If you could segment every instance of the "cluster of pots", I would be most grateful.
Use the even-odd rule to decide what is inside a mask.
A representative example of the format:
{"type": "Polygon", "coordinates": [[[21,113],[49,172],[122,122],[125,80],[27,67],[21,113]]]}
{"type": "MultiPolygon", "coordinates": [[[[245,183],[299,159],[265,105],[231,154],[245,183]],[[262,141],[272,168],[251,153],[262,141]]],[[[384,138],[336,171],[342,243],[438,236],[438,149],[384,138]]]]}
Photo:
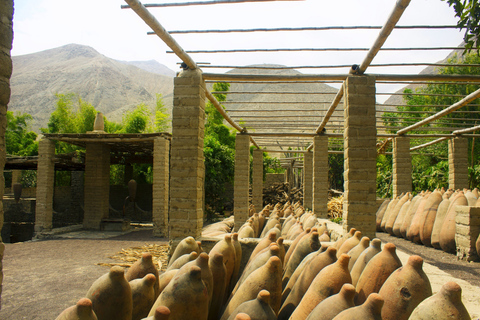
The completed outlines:
{"type": "MultiPolygon", "coordinates": [[[[416,243],[442,250],[451,253],[456,253],[456,247],[455,236],[456,224],[455,219],[457,206],[480,206],[479,190],[475,188],[474,190],[449,190],[439,189],[432,191],[423,191],[415,196],[409,192],[401,195],[391,200],[385,200],[377,211],[376,218],[376,225],[377,231],[387,232],[393,236],[402,237],[416,243]]],[[[480,236],[477,242],[477,252],[480,252],[480,236]]]]}
{"type": "Polygon", "coordinates": [[[239,233],[227,234],[207,253],[203,251],[200,243],[191,237],[184,238],[174,250],[165,272],[159,274],[151,255],[147,253],[125,272],[122,267],[114,267],[106,274],[94,282],[83,299],[57,316],[57,320],[138,320],[142,319],[155,320],[161,319],[180,320],[194,319],[207,320],[260,320],[291,319],[295,320],[340,319],[471,319],[461,300],[461,288],[454,282],[447,282],[439,292],[433,295],[429,279],[422,269],[423,261],[420,256],[411,256],[404,266],[397,256],[395,244],[387,243],[382,247],[380,240],[363,237],[361,232],[354,229],[334,242],[330,242],[326,225],[318,224],[315,216],[297,204],[287,208],[267,207],[258,213],[253,213],[242,228],[260,237],[245,266],[241,266],[242,250],[239,233]],[[292,239],[288,250],[284,245],[284,239],[292,239]]]}

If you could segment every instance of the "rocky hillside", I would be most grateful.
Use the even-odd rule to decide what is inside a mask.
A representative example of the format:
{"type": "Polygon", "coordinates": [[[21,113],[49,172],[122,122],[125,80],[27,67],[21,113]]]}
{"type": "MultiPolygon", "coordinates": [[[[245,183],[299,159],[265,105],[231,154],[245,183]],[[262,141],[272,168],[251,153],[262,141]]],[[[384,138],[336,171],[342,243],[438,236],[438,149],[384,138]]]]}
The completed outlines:
{"type": "Polygon", "coordinates": [[[34,117],[33,128],[36,132],[41,127],[45,127],[51,114],[56,105],[55,93],[76,93],[84,100],[94,105],[96,109],[104,113],[109,120],[120,121],[123,113],[141,103],[154,107],[156,94],[162,93],[165,104],[170,111],[172,104],[173,82],[174,72],[156,61],[136,62],[123,62],[111,59],[99,53],[91,47],[74,44],[70,44],[65,46],[31,54],[13,57],[13,72],[11,80],[12,95],[9,105],[9,110],[29,113],[34,117]]]}

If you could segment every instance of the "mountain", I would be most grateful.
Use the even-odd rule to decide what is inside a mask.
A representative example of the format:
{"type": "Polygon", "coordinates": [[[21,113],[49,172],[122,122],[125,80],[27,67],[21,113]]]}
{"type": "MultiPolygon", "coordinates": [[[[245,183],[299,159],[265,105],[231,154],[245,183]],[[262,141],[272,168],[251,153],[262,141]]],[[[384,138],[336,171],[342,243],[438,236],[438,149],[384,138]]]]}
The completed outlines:
{"type": "Polygon", "coordinates": [[[30,113],[33,117],[32,129],[36,131],[40,128],[46,126],[51,113],[55,110],[56,104],[55,94],[76,93],[85,101],[90,103],[111,121],[120,121],[126,111],[133,110],[136,105],[144,103],[154,109],[157,92],[162,94],[164,103],[171,115],[173,88],[173,78],[174,72],[155,61],[139,62],[121,62],[104,56],[91,47],[75,44],[71,44],[56,48],[36,53],[13,57],[13,71],[11,79],[11,97],[8,110],[30,113]]]}

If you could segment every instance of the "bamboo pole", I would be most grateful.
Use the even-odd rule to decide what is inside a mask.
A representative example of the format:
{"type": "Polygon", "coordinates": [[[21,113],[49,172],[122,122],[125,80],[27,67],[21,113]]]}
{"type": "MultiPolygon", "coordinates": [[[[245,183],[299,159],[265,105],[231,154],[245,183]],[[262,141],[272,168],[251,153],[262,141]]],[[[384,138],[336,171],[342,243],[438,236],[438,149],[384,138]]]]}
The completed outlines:
{"type": "MultiPolygon", "coordinates": [[[[315,48],[308,47],[306,48],[264,48],[242,49],[214,49],[210,50],[206,49],[196,50],[189,50],[185,52],[192,54],[209,54],[242,53],[271,52],[341,52],[364,51],[371,51],[371,48],[352,47],[342,48],[337,47],[315,48]]],[[[466,48],[452,47],[391,47],[389,48],[378,48],[375,54],[379,51],[418,51],[457,50],[462,50],[466,48]]],[[[167,55],[168,54],[176,53],[173,51],[166,51],[167,55]]],[[[285,68],[283,67],[273,67],[276,68],[285,68]]],[[[258,67],[261,68],[268,68],[266,67],[258,67]]],[[[384,65],[388,67],[388,64],[384,65]]],[[[215,67],[214,65],[209,67],[215,67]]]]}
{"type": "MultiPolygon", "coordinates": [[[[453,131],[452,133],[456,135],[472,132],[479,130],[480,130],[480,126],[475,126],[470,128],[458,130],[453,131]]],[[[475,122],[477,122],[476,120],[475,122]]]]}
{"type": "Polygon", "coordinates": [[[449,107],[441,111],[436,114],[429,117],[415,124],[402,129],[396,132],[401,135],[407,132],[424,125],[429,123],[450,113],[466,105],[470,102],[480,97],[480,88],[474,92],[470,94],[463,99],[449,107]]]}
{"type": "Polygon", "coordinates": [[[351,72],[357,74],[363,74],[366,70],[374,58],[385,42],[406,8],[409,4],[411,0],[398,0],[384,27],[381,30],[377,38],[367,54],[363,61],[357,69],[352,68],[351,72]]]}
{"type": "Polygon", "coordinates": [[[317,134],[321,133],[324,129],[333,113],[343,97],[344,93],[344,85],[342,85],[337,93],[328,110],[324,118],[321,123],[316,130],[317,134]]]}
{"type": "MultiPolygon", "coordinates": [[[[257,2],[262,2],[285,1],[305,1],[303,0],[213,0],[209,1],[203,1],[189,2],[167,3],[159,3],[145,4],[145,7],[170,7],[191,6],[205,5],[224,4],[234,4],[238,3],[257,2]]],[[[122,9],[129,8],[129,6],[121,6],[122,9]]]]}
{"type": "Polygon", "coordinates": [[[450,139],[449,137],[442,137],[432,141],[431,141],[427,143],[410,148],[410,151],[414,151],[422,148],[436,144],[450,139]]]}
{"type": "MultiPolygon", "coordinates": [[[[244,95],[247,94],[262,94],[295,95],[299,94],[304,95],[335,95],[339,92],[309,92],[291,91],[293,92],[286,91],[280,92],[282,91],[264,91],[266,92],[258,91],[230,91],[226,92],[222,91],[212,91],[211,94],[227,94],[231,95],[240,94],[244,95]]],[[[458,94],[439,94],[417,93],[405,93],[377,92],[376,95],[399,96],[404,96],[408,95],[413,96],[429,96],[450,97],[464,97],[464,95],[458,94]]]]}
{"type": "Polygon", "coordinates": [[[147,25],[164,41],[167,46],[171,48],[180,59],[191,69],[197,69],[197,66],[193,59],[187,54],[170,35],[157,20],[142,4],[139,0],[125,0],[128,4],[130,8],[134,10],[140,18],[142,18],[147,25]]]}

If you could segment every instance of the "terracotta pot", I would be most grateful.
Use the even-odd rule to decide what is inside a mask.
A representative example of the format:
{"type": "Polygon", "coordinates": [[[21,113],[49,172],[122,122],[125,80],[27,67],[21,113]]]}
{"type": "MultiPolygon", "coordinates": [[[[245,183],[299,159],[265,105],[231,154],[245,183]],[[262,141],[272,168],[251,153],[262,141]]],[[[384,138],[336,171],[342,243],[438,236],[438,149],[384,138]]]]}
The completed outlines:
{"type": "Polygon", "coordinates": [[[354,247],[347,253],[350,257],[348,268],[350,272],[351,271],[356,261],[363,252],[365,250],[369,247],[370,241],[371,240],[367,237],[362,237],[362,238],[358,244],[354,247]]]}
{"type": "Polygon", "coordinates": [[[253,228],[249,225],[244,225],[239,229],[238,234],[239,239],[249,238],[253,238],[255,237],[253,228]]]}
{"type": "Polygon", "coordinates": [[[464,206],[468,205],[467,200],[461,191],[458,196],[451,204],[443,223],[440,234],[439,239],[439,243],[442,250],[446,252],[452,253],[456,253],[455,231],[456,227],[455,218],[456,214],[455,209],[456,211],[456,206],[464,206]]]}
{"type": "Polygon", "coordinates": [[[217,320],[221,316],[221,312],[223,308],[224,299],[226,286],[226,268],[223,262],[223,255],[219,253],[210,254],[209,265],[210,270],[213,276],[213,292],[212,299],[210,304],[208,320],[217,320]]]}
{"type": "Polygon", "coordinates": [[[179,271],[162,292],[150,311],[149,316],[153,316],[156,309],[160,306],[165,306],[171,311],[169,319],[172,320],[195,319],[208,320],[208,291],[202,279],[202,271],[200,267],[193,265],[179,271]]]}
{"type": "Polygon", "coordinates": [[[290,245],[290,246],[286,253],[285,260],[284,269],[286,268],[288,261],[290,257],[293,253],[295,249],[298,244],[302,239],[305,236],[312,230],[310,229],[308,229],[301,232],[290,245]]]}
{"type": "Polygon", "coordinates": [[[133,309],[132,310],[132,320],[140,320],[148,316],[148,314],[152,307],[156,299],[154,286],[157,281],[156,277],[152,274],[148,274],[141,279],[136,279],[129,281],[132,292],[133,309]]]}
{"type": "Polygon", "coordinates": [[[254,259],[257,254],[264,249],[269,247],[271,243],[276,241],[276,234],[274,233],[269,233],[266,237],[259,241],[255,248],[252,252],[248,261],[247,260],[247,264],[254,259]]]}
{"type": "Polygon", "coordinates": [[[156,310],[155,308],[155,313],[154,315],[143,319],[144,320],[168,320],[170,315],[170,311],[167,307],[163,306],[159,306],[156,310]]]}
{"type": "Polygon", "coordinates": [[[465,191],[465,196],[467,200],[468,204],[468,206],[474,206],[476,202],[478,197],[470,190],[469,189],[466,193],[465,191]]]}
{"type": "Polygon", "coordinates": [[[393,227],[397,218],[398,215],[402,207],[409,199],[412,193],[408,192],[402,197],[401,197],[392,210],[389,215],[387,221],[386,219],[385,227],[385,231],[392,235],[393,235],[393,227]]]}
{"type": "Polygon", "coordinates": [[[246,314],[253,320],[276,320],[277,318],[275,313],[269,304],[270,300],[270,293],[266,290],[260,291],[255,299],[245,302],[238,306],[232,313],[228,320],[234,320],[238,314],[246,314]]]}
{"type": "Polygon", "coordinates": [[[395,197],[395,198],[391,200],[387,206],[387,207],[381,221],[380,227],[382,231],[386,232],[386,231],[385,227],[389,217],[391,214],[396,205],[400,199],[400,197],[395,197]]]}
{"type": "Polygon", "coordinates": [[[239,277],[239,273],[241,264],[242,256],[242,250],[240,242],[238,240],[238,233],[233,233],[232,236],[232,243],[234,247],[235,251],[235,265],[233,273],[231,278],[230,285],[230,290],[232,290],[236,283],[239,277]]]}
{"type": "Polygon", "coordinates": [[[131,320],[132,316],[132,294],[130,286],[126,280],[124,274],[124,269],[117,266],[115,266],[110,269],[109,273],[105,274],[95,281],[87,292],[86,297],[92,301],[93,309],[99,320],[131,320]]]}
{"type": "Polygon", "coordinates": [[[412,220],[423,198],[423,194],[417,194],[412,200],[412,202],[405,216],[401,226],[400,229],[400,233],[403,238],[407,239],[407,231],[410,226],[412,220]]]}
{"type": "Polygon", "coordinates": [[[261,237],[263,238],[264,237],[269,233],[270,229],[274,228],[276,225],[280,223],[280,220],[276,218],[272,217],[270,217],[266,222],[265,226],[260,236],[261,237]]]}
{"type": "Polygon", "coordinates": [[[432,290],[429,279],[422,269],[423,260],[420,256],[414,255],[409,257],[406,265],[396,270],[390,275],[381,288],[379,294],[384,300],[384,304],[382,310],[382,320],[407,320],[417,305],[427,298],[432,295],[432,290]]]}
{"type": "Polygon", "coordinates": [[[436,218],[438,206],[443,201],[442,194],[438,191],[434,191],[429,197],[424,210],[424,214],[423,227],[421,222],[420,229],[420,241],[426,246],[431,246],[431,238],[433,230],[434,223],[436,218]]]}
{"type": "Polygon", "coordinates": [[[368,296],[368,299],[362,305],[344,310],[333,319],[336,320],[382,320],[381,312],[382,308],[384,302],[382,297],[375,293],[373,293],[368,296]]]}
{"type": "Polygon", "coordinates": [[[349,308],[355,307],[354,301],[355,289],[353,285],[346,283],[342,287],[339,293],[331,296],[319,303],[312,311],[306,319],[307,320],[330,320],[332,319],[341,312],[349,308]]]}
{"type": "Polygon", "coordinates": [[[451,201],[447,197],[447,199],[444,198],[437,208],[437,212],[435,220],[432,231],[431,240],[431,244],[434,248],[439,249],[440,249],[439,239],[442,226],[449,206],[451,201]]]}
{"type": "Polygon", "coordinates": [[[313,228],[317,222],[317,216],[314,214],[312,214],[304,223],[304,227],[307,228],[313,228]]]}
{"type": "Polygon", "coordinates": [[[439,320],[448,320],[452,319],[459,320],[470,320],[471,318],[469,314],[461,300],[461,288],[456,282],[447,282],[442,287],[438,293],[426,299],[418,305],[412,313],[409,319],[412,320],[428,320],[432,319],[439,320]]]}
{"type": "Polygon", "coordinates": [[[306,230],[303,228],[303,224],[300,222],[298,222],[298,226],[294,226],[292,227],[287,235],[287,239],[289,240],[293,240],[300,236],[306,230]]]}
{"type": "Polygon", "coordinates": [[[131,179],[128,183],[127,185],[129,194],[129,199],[131,202],[135,202],[136,195],[137,189],[137,182],[133,179],[131,179]]]}
{"type": "Polygon", "coordinates": [[[97,320],[97,317],[94,312],[92,308],[92,303],[90,299],[86,298],[81,298],[74,307],[72,306],[64,310],[55,320],[97,320]]]}
{"type": "Polygon", "coordinates": [[[200,252],[197,243],[193,237],[189,236],[182,240],[177,246],[168,263],[167,267],[169,267],[176,259],[185,254],[189,254],[193,251],[197,252],[199,254],[200,252]]]}
{"type": "Polygon", "coordinates": [[[432,192],[427,192],[420,202],[420,203],[412,219],[410,224],[407,228],[407,239],[414,242],[419,243],[420,243],[420,229],[421,221],[423,221],[423,212],[430,196],[432,192]]]}
{"type": "Polygon", "coordinates": [[[192,253],[186,254],[185,254],[176,259],[166,270],[167,271],[175,269],[179,269],[184,265],[189,262],[194,260],[198,258],[198,253],[194,251],[190,252],[192,253]]]}
{"type": "Polygon", "coordinates": [[[230,294],[229,288],[230,280],[232,277],[235,267],[235,263],[236,255],[234,246],[231,240],[231,235],[225,235],[223,240],[219,241],[215,245],[211,250],[209,254],[213,255],[216,253],[222,254],[224,260],[224,264],[226,268],[226,285],[224,301],[225,303],[228,298],[230,294]]]}
{"type": "Polygon", "coordinates": [[[397,269],[403,265],[396,254],[396,249],[395,245],[391,243],[384,244],[384,246],[382,251],[374,256],[368,263],[360,276],[356,286],[356,290],[357,294],[355,300],[356,305],[359,305],[365,302],[368,296],[372,293],[378,293],[380,289],[389,276],[397,269]]]}
{"type": "MultiPolygon", "coordinates": [[[[290,320],[304,320],[318,304],[330,296],[340,292],[340,290],[345,283],[351,283],[351,277],[348,268],[349,256],[343,253],[336,262],[323,268],[314,279],[300,302],[291,315],[290,320]]],[[[282,317],[280,313],[278,319],[288,319],[288,317],[282,317]]],[[[284,306],[286,315],[288,309],[284,306]]]]}
{"type": "Polygon", "coordinates": [[[129,282],[135,279],[144,278],[147,274],[152,274],[155,276],[154,289],[155,295],[154,299],[156,299],[160,293],[159,290],[159,283],[158,281],[159,277],[159,273],[153,261],[153,256],[149,253],[143,253],[141,258],[134,263],[127,271],[125,275],[126,280],[129,282]]]}
{"type": "Polygon", "coordinates": [[[412,201],[409,199],[408,201],[404,203],[394,223],[392,231],[394,236],[400,237],[402,236],[400,230],[403,223],[412,204],[412,201]]]}
{"type": "Polygon", "coordinates": [[[282,237],[285,237],[290,229],[297,221],[293,216],[289,216],[284,222],[282,226],[282,237]]]}
{"type": "Polygon", "coordinates": [[[260,291],[265,290],[269,291],[271,295],[270,304],[275,313],[277,313],[280,307],[281,297],[281,262],[279,258],[274,256],[270,258],[266,264],[256,270],[242,283],[233,297],[231,298],[226,307],[221,320],[225,320],[229,318],[231,314],[238,306],[244,302],[255,299],[260,291]]]}
{"type": "Polygon", "coordinates": [[[329,235],[328,231],[324,231],[324,233],[319,236],[319,241],[322,242],[330,242],[331,240],[330,236],[329,235]]]}
{"type": "Polygon", "coordinates": [[[385,199],[387,200],[383,201],[376,213],[376,231],[382,231],[381,227],[381,223],[386,210],[389,203],[390,203],[390,199],[385,199]]]}
{"type": "Polygon", "coordinates": [[[173,278],[177,273],[179,269],[175,269],[167,271],[166,272],[160,275],[159,276],[159,293],[161,293],[173,278]]]}
{"type": "Polygon", "coordinates": [[[258,213],[254,213],[253,216],[253,227],[255,235],[255,237],[259,237],[260,232],[259,225],[259,217],[258,213]]]}
{"type": "Polygon", "coordinates": [[[16,203],[19,203],[21,197],[22,191],[22,184],[20,183],[14,183],[12,186],[13,192],[14,194],[14,198],[16,203]]]}
{"type": "Polygon", "coordinates": [[[375,238],[370,242],[370,246],[360,254],[351,270],[352,283],[355,287],[359,278],[365,267],[368,263],[375,255],[381,251],[381,239],[375,238]]]}
{"type": "Polygon", "coordinates": [[[362,232],[360,231],[356,231],[354,235],[346,240],[340,247],[337,247],[337,259],[341,254],[345,254],[347,253],[352,249],[359,244],[361,239],[362,239],[362,232]]]}
{"type": "Polygon", "coordinates": [[[326,222],[321,222],[323,223],[317,223],[316,228],[317,226],[317,232],[321,235],[323,235],[326,231],[328,235],[329,234],[328,231],[328,227],[326,222]]]}
{"type": "Polygon", "coordinates": [[[283,237],[279,237],[276,242],[279,248],[279,258],[281,259],[282,263],[282,267],[283,267],[285,259],[286,252],[284,244],[284,239],[283,237]]]}
{"type": "Polygon", "coordinates": [[[355,228],[351,228],[349,232],[345,234],[336,241],[333,245],[333,247],[337,249],[337,250],[342,246],[344,242],[355,234],[356,230],[355,228]]]}

